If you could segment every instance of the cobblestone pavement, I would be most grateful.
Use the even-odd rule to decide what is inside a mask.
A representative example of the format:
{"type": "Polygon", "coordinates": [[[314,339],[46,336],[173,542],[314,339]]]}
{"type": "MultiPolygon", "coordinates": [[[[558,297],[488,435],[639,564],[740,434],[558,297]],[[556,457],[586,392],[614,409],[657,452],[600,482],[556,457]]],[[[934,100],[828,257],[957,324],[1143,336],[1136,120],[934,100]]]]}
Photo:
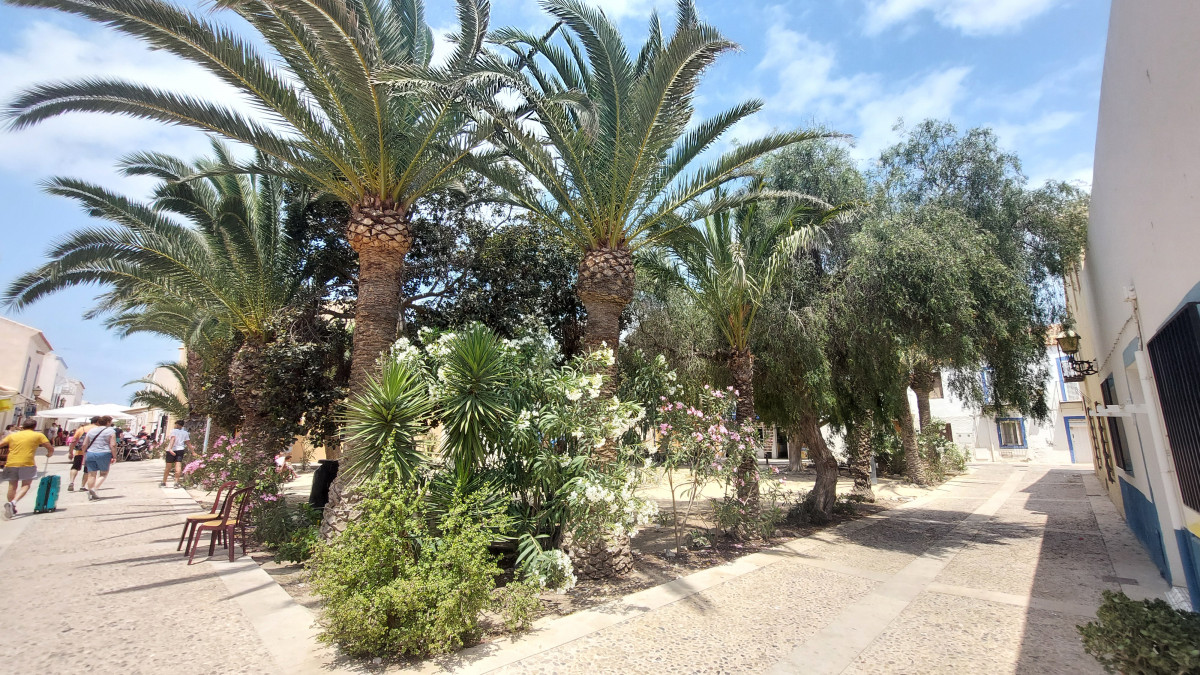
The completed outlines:
{"type": "Polygon", "coordinates": [[[50,472],[64,476],[57,512],[32,515],[36,485],[22,502],[22,513],[12,520],[0,522],[0,606],[5,607],[5,623],[0,632],[0,670],[11,673],[280,673],[279,667],[227,584],[215,572],[228,573],[228,559],[189,566],[176,550],[184,512],[197,508],[184,491],[158,488],[162,461],[117,464],[99,493],[101,500],[89,503],[86,492],[67,492],[66,476],[69,464],[61,448],[50,461],[50,472]]]}
{"type": "Polygon", "coordinates": [[[669,598],[653,588],[606,609],[541,623],[535,633],[514,642],[480,646],[440,665],[465,672],[526,673],[1049,673],[1102,673],[1102,669],[1083,652],[1074,627],[1092,617],[1104,589],[1122,589],[1139,598],[1167,590],[1087,467],[1043,467],[1023,465],[980,465],[918,502],[787,544],[769,555],[750,556],[720,579],[703,573],[682,581],[669,598]]]}

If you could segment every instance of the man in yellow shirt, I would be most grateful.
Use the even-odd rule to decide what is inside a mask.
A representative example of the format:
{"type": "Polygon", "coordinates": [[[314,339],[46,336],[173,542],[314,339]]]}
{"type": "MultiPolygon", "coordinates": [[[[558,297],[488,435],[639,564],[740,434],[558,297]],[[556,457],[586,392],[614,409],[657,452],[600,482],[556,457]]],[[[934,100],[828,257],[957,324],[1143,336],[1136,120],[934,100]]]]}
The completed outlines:
{"type": "Polygon", "coordinates": [[[0,474],[0,480],[7,480],[9,484],[6,502],[3,507],[3,518],[9,520],[17,513],[16,503],[27,494],[36,475],[35,454],[38,447],[46,447],[48,459],[53,455],[54,448],[47,437],[36,430],[36,420],[31,418],[25,420],[22,425],[22,430],[11,434],[0,441],[0,448],[8,448],[8,458],[4,469],[0,474]],[[21,486],[18,492],[18,482],[21,486]]]}

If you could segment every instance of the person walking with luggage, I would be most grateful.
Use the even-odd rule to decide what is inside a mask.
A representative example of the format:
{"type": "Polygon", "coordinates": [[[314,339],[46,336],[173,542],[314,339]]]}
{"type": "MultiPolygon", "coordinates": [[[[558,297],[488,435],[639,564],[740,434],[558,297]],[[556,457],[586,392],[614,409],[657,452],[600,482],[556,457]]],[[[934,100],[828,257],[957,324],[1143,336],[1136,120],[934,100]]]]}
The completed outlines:
{"type": "Polygon", "coordinates": [[[166,487],[168,478],[173,466],[174,470],[175,488],[182,488],[180,481],[181,471],[185,461],[187,449],[186,444],[190,439],[190,434],[184,427],[184,422],[180,420],[175,422],[175,427],[169,434],[169,445],[165,455],[165,465],[164,472],[160,487],[166,487]]]}
{"type": "Polygon", "coordinates": [[[98,426],[88,431],[84,438],[84,444],[85,456],[84,463],[88,473],[85,485],[89,494],[89,500],[98,500],[97,491],[107,478],[111,464],[116,458],[117,451],[115,430],[111,426],[113,417],[105,415],[99,418],[98,426]]]}
{"type": "Polygon", "coordinates": [[[17,504],[28,492],[37,473],[35,461],[37,447],[46,447],[48,459],[53,455],[54,448],[47,437],[36,430],[36,419],[30,418],[23,422],[21,430],[13,433],[0,440],[0,448],[8,448],[8,459],[0,478],[8,481],[7,500],[3,506],[3,518],[8,520],[17,514],[17,504]]]}

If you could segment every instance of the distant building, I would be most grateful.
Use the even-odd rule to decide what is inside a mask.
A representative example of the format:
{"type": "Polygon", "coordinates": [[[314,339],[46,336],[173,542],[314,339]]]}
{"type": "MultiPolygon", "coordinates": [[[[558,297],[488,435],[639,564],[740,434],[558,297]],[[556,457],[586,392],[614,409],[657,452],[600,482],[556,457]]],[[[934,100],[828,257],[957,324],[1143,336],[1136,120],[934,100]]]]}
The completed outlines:
{"type": "Polygon", "coordinates": [[[1200,608],[1200,268],[1196,257],[1200,247],[1200,84],[1198,77],[1200,4],[1189,0],[1161,0],[1152,3],[1116,0],[1112,6],[1101,93],[1087,252],[1081,267],[1066,280],[1067,301],[1081,339],[1075,360],[1086,376],[1080,390],[1094,442],[1095,473],[1164,577],[1174,588],[1168,599],[1200,608]]]}
{"type": "Polygon", "coordinates": [[[0,410],[0,428],[12,424],[18,424],[25,418],[36,414],[39,404],[46,408],[50,404],[43,397],[52,395],[54,391],[46,391],[41,385],[43,367],[48,356],[52,360],[51,368],[56,369],[58,361],[51,354],[52,348],[42,331],[0,316],[0,400],[6,401],[0,410]]]}
{"type": "MultiPolygon", "coordinates": [[[[1092,463],[1090,443],[1079,384],[1069,380],[1072,373],[1065,357],[1052,342],[1047,348],[1046,365],[1051,373],[1045,393],[1049,408],[1049,418],[1040,422],[1016,412],[985,414],[978,407],[955,396],[949,387],[949,373],[937,373],[935,390],[931,393],[930,412],[932,417],[946,424],[945,435],[968,451],[974,461],[1028,461],[1043,464],[1088,464],[1092,463]]],[[[986,371],[971,375],[980,378],[986,396],[989,375],[986,371]]],[[[916,418],[916,396],[909,390],[909,402],[916,418]]]]}

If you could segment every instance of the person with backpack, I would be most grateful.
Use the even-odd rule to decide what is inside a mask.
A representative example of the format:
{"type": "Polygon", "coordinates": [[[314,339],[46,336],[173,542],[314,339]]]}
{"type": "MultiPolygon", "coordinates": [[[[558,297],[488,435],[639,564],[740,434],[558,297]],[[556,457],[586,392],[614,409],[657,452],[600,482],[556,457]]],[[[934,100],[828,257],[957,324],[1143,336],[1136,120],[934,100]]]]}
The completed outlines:
{"type": "Polygon", "coordinates": [[[86,467],[84,465],[84,452],[83,441],[87,433],[98,425],[100,416],[93,416],[89,423],[77,428],[69,442],[69,458],[72,462],[69,477],[68,491],[75,491],[75,480],[81,470],[84,470],[84,477],[81,483],[81,490],[86,487],[87,477],[86,467]]]}
{"type": "Polygon", "coordinates": [[[22,430],[13,433],[0,440],[0,448],[8,448],[8,458],[4,469],[0,474],[0,480],[7,480],[9,484],[6,502],[3,506],[3,519],[8,520],[17,515],[17,502],[27,494],[36,475],[35,457],[37,448],[42,447],[46,448],[48,458],[53,455],[54,448],[47,437],[36,430],[37,421],[30,417],[22,423],[22,430]]]}
{"type": "Polygon", "coordinates": [[[89,501],[99,500],[97,491],[107,478],[111,464],[115,461],[117,452],[115,431],[112,426],[112,417],[107,415],[99,418],[98,425],[86,433],[83,443],[85,456],[84,463],[88,473],[85,485],[89,494],[89,501]]]}

